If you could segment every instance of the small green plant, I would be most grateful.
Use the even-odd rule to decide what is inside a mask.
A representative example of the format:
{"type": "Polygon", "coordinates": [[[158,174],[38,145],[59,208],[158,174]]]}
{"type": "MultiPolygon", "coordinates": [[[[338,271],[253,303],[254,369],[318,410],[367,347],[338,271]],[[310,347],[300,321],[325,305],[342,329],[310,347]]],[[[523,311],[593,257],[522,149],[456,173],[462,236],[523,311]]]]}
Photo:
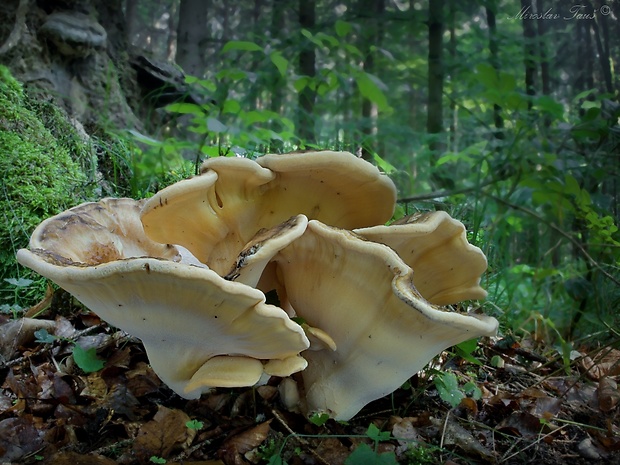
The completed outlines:
{"type": "Polygon", "coordinates": [[[433,378],[433,382],[439,393],[441,399],[448,403],[453,408],[458,406],[465,397],[472,397],[475,401],[481,398],[481,392],[474,382],[469,381],[461,387],[456,375],[452,372],[437,372],[433,378]]]}
{"type": "Polygon", "coordinates": [[[378,454],[377,449],[380,442],[388,440],[391,438],[391,433],[381,431],[375,424],[370,424],[366,432],[366,436],[374,442],[374,447],[364,443],[358,445],[345,461],[345,465],[397,465],[395,454],[392,452],[378,454]]]}
{"type": "Polygon", "coordinates": [[[317,426],[321,426],[325,424],[329,419],[329,415],[326,413],[315,413],[309,417],[309,421],[315,425],[317,426]]]}
{"type": "Polygon", "coordinates": [[[438,463],[437,458],[434,456],[434,452],[439,449],[431,446],[419,445],[415,447],[410,447],[404,454],[409,465],[429,465],[438,463]]]}
{"type": "Polygon", "coordinates": [[[166,459],[156,456],[152,456],[149,458],[149,462],[157,464],[164,464],[166,463],[166,459]]]}
{"type": "Polygon", "coordinates": [[[45,328],[34,332],[36,342],[48,344],[52,343],[56,340],[62,340],[71,343],[73,346],[73,357],[76,364],[80,369],[86,373],[90,373],[100,371],[106,363],[97,356],[95,348],[85,349],[78,344],[76,342],[66,338],[62,338],[49,334],[45,328]]]}
{"type": "Polygon", "coordinates": [[[196,419],[186,422],[186,427],[188,427],[190,429],[198,431],[204,427],[204,423],[198,420],[194,420],[196,419]]]}

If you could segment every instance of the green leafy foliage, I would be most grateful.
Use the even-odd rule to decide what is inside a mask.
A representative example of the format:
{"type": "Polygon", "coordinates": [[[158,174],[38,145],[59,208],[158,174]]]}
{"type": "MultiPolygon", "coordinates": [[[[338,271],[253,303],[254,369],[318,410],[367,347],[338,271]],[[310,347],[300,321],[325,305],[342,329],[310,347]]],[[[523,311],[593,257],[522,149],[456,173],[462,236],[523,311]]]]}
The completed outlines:
{"type": "Polygon", "coordinates": [[[345,465],[397,465],[398,463],[393,452],[379,454],[367,444],[363,443],[358,446],[354,450],[345,461],[345,465]]]}
{"type": "Polygon", "coordinates": [[[379,442],[389,440],[392,435],[388,432],[382,432],[375,424],[370,424],[366,432],[367,437],[376,443],[374,449],[367,444],[363,443],[358,445],[345,461],[345,465],[394,465],[398,463],[393,452],[383,453],[377,453],[376,447],[379,442]]]}
{"type": "Polygon", "coordinates": [[[97,356],[95,348],[84,349],[78,344],[74,344],[73,351],[73,357],[78,367],[86,373],[90,373],[100,371],[106,363],[97,356]]]}
{"type": "Polygon", "coordinates": [[[443,400],[453,407],[457,407],[465,396],[464,392],[460,389],[458,380],[455,374],[451,372],[442,372],[444,373],[439,373],[432,379],[437,389],[442,400],[443,400]]]}
{"type": "Polygon", "coordinates": [[[317,426],[321,426],[325,424],[329,419],[330,418],[328,414],[324,413],[315,413],[309,417],[309,421],[315,425],[317,426]]]}
{"type": "Polygon", "coordinates": [[[186,425],[189,429],[198,430],[202,429],[204,427],[204,423],[198,420],[191,420],[187,422],[186,425]]]}

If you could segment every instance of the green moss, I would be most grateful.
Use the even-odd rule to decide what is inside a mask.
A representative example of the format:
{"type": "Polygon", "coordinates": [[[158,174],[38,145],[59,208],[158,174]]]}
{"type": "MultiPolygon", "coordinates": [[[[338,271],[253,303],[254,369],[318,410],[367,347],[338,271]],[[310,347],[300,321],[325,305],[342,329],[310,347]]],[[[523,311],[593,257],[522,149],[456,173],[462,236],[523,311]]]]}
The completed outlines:
{"type": "Polygon", "coordinates": [[[93,188],[78,161],[88,150],[59,110],[52,111],[53,105],[30,100],[19,83],[14,79],[5,67],[0,66],[0,210],[2,216],[0,220],[0,304],[12,304],[15,297],[14,290],[4,279],[22,276],[25,272],[15,262],[15,253],[19,248],[27,246],[30,235],[35,227],[44,219],[92,197],[93,188]]]}

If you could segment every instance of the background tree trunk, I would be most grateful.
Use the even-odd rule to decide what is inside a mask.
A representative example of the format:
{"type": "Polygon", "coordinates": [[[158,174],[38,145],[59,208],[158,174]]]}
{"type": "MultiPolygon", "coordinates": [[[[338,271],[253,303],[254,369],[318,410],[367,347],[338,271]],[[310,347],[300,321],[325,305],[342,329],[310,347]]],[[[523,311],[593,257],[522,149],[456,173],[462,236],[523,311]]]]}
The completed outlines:
{"type": "MultiPolygon", "coordinates": [[[[429,2],[428,27],[429,31],[428,40],[428,97],[427,120],[427,133],[432,136],[429,143],[431,154],[431,166],[434,166],[440,154],[445,149],[445,145],[441,139],[441,134],[443,130],[443,90],[444,82],[443,59],[443,10],[444,4],[443,0],[438,0],[429,2]]],[[[453,183],[450,178],[435,171],[433,178],[438,187],[451,187],[453,183]]]]}
{"type": "MultiPolygon", "coordinates": [[[[499,51],[495,13],[496,5],[495,1],[492,1],[487,4],[486,10],[487,22],[489,30],[489,59],[492,66],[498,75],[500,71],[499,58],[499,51]]],[[[494,104],[493,115],[494,124],[495,128],[494,135],[496,139],[503,139],[504,137],[503,131],[504,123],[501,112],[502,110],[498,104],[494,104]]]]}
{"type": "Polygon", "coordinates": [[[204,65],[203,52],[206,44],[207,34],[207,17],[209,5],[209,0],[181,0],[179,11],[179,19],[177,29],[177,39],[176,62],[187,74],[203,77],[205,64],[204,65]]]}
{"type": "MultiPolygon", "coordinates": [[[[314,118],[313,112],[316,95],[314,91],[307,86],[299,93],[298,102],[299,106],[298,113],[298,133],[302,140],[312,143],[315,141],[314,118]]],[[[303,43],[299,58],[299,71],[300,75],[308,76],[314,78],[316,74],[316,60],[314,44],[307,40],[303,43]]],[[[316,24],[315,0],[299,0],[299,24],[302,29],[306,29],[313,32],[316,24]]]]}
{"type": "MultiPolygon", "coordinates": [[[[534,28],[534,21],[530,20],[522,20],[523,34],[524,63],[525,83],[525,88],[526,94],[532,96],[536,94],[536,76],[537,68],[535,58],[537,56],[535,44],[536,44],[536,32],[534,28]]],[[[521,0],[521,9],[533,13],[533,9],[531,0],[521,0]]],[[[532,104],[531,101],[528,101],[528,108],[531,108],[532,104]]]]}
{"type": "MultiPolygon", "coordinates": [[[[381,42],[381,30],[385,7],[384,0],[360,0],[359,7],[360,15],[365,18],[362,24],[362,44],[361,49],[364,56],[363,68],[364,72],[371,74],[375,74],[375,60],[373,47],[379,47],[381,42]]],[[[376,130],[376,116],[377,110],[376,105],[369,98],[362,98],[362,131],[361,150],[362,158],[368,160],[372,160],[372,137],[376,130]]]]}

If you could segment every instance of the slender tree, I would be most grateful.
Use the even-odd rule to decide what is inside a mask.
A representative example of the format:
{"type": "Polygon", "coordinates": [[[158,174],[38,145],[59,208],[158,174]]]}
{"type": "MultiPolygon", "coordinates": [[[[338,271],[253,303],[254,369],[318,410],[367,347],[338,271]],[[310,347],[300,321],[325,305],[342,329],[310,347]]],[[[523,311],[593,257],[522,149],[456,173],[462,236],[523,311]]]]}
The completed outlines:
{"type": "MultiPolygon", "coordinates": [[[[314,122],[313,111],[316,97],[315,92],[307,86],[299,93],[298,102],[298,132],[303,141],[312,143],[315,139],[314,122]]],[[[315,78],[316,72],[316,58],[314,46],[312,42],[306,40],[303,42],[301,51],[299,57],[299,74],[315,78]]],[[[315,0],[299,0],[299,27],[310,31],[314,31],[316,24],[316,9],[315,0]]]]}
{"type": "Polygon", "coordinates": [[[207,34],[207,16],[209,5],[209,0],[181,0],[179,11],[179,19],[177,27],[177,39],[176,62],[188,74],[199,76],[203,76],[205,65],[203,59],[203,50],[206,44],[207,34]]]}
{"type": "MultiPolygon", "coordinates": [[[[428,29],[428,97],[427,120],[427,133],[434,136],[430,139],[429,147],[432,153],[431,163],[432,167],[445,147],[439,136],[443,131],[443,91],[444,85],[443,56],[443,32],[444,28],[443,17],[444,0],[437,0],[429,2],[428,29]]],[[[433,178],[439,187],[453,187],[453,181],[447,176],[435,171],[433,178]]]]}
{"type": "MultiPolygon", "coordinates": [[[[373,47],[379,46],[382,36],[382,25],[385,7],[384,0],[359,0],[359,6],[360,16],[364,17],[362,32],[362,44],[361,49],[364,54],[363,70],[367,73],[375,74],[375,59],[373,47]]],[[[362,98],[362,130],[363,138],[361,146],[362,159],[372,160],[372,150],[370,146],[373,133],[376,132],[376,106],[369,98],[362,98]]]]}
{"type": "MultiPolygon", "coordinates": [[[[497,34],[496,15],[496,3],[494,0],[490,0],[486,7],[486,14],[489,33],[489,51],[490,55],[489,59],[492,66],[498,75],[500,71],[499,60],[499,47],[497,34]]],[[[503,131],[504,123],[502,116],[502,109],[498,104],[494,104],[493,115],[495,129],[494,136],[498,139],[503,139],[504,137],[503,131]]]]}
{"type": "MultiPolygon", "coordinates": [[[[524,64],[525,78],[525,88],[526,94],[532,96],[536,94],[536,78],[537,70],[535,58],[537,54],[536,49],[536,31],[534,27],[534,21],[526,19],[522,21],[523,33],[524,64]]],[[[521,7],[523,11],[533,12],[532,0],[521,0],[521,7]]],[[[532,104],[530,100],[527,107],[531,108],[532,104]]]]}

